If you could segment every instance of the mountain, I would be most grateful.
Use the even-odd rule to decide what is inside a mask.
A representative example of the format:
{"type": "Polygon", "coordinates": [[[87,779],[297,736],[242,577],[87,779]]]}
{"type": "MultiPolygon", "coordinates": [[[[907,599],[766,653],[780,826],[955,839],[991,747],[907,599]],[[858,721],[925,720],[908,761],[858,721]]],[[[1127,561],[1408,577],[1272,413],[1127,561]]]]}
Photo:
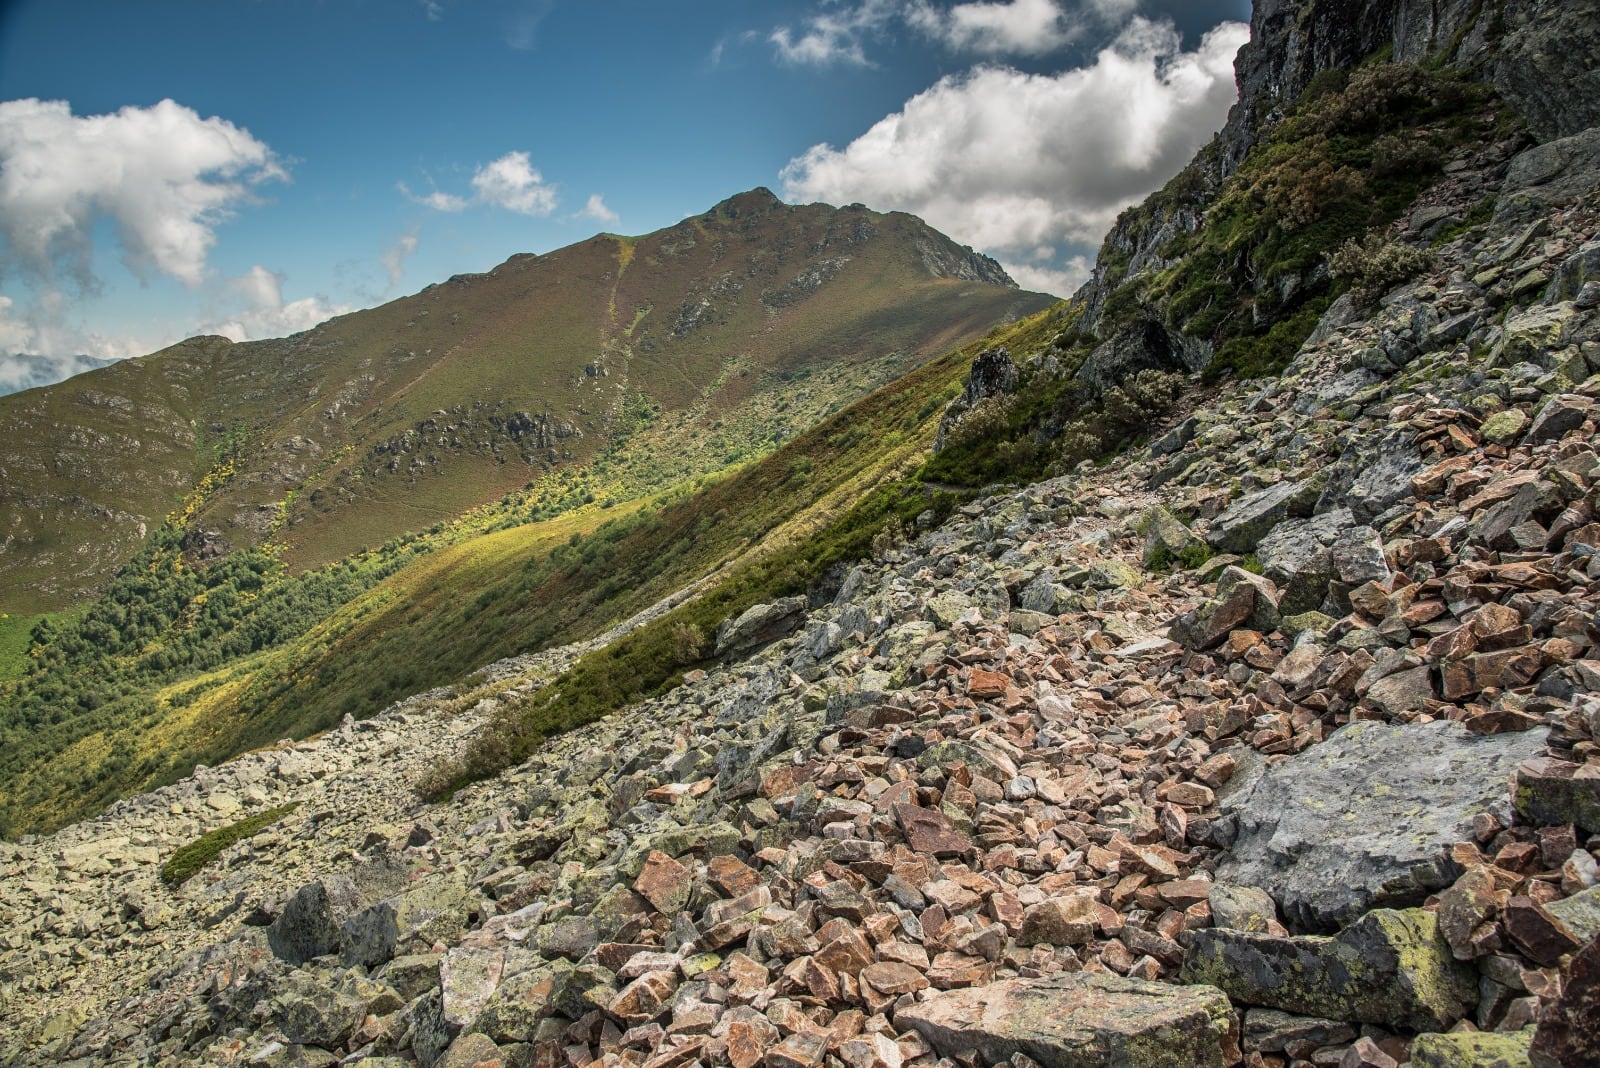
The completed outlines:
{"type": "MultiPolygon", "coordinates": [[[[1592,1065],[1600,958],[1600,122],[1562,134],[1561,87],[1496,59],[1547,46],[1554,78],[1576,80],[1559,60],[1600,26],[1587,3],[1260,2],[1238,121],[1174,183],[1123,220],[1082,293],[922,365],[739,469],[663,496],[530,518],[537,494],[473,512],[440,533],[271,584],[271,561],[242,552],[165,578],[183,534],[168,527],[85,615],[58,621],[27,700],[145,656],[198,652],[222,605],[397,564],[302,640],[171,681],[151,704],[49,761],[0,769],[34,827],[101,786],[101,768],[200,745],[245,721],[314,708],[324,730],[252,746],[53,833],[0,844],[0,1060],[7,1064],[586,1065],[936,1068],[940,1065],[1592,1065]],[[439,672],[402,697],[386,675],[420,664],[439,672]],[[275,671],[278,697],[253,706],[237,698],[275,671]],[[1438,48],[1403,52],[1425,14],[1438,48]],[[42,671],[58,652],[88,669],[42,671]]],[[[43,730],[126,697],[99,706],[37,700],[43,730]]]]}
{"type": "Polygon", "coordinates": [[[707,212],[645,237],[601,236],[542,256],[518,255],[483,275],[460,275],[378,308],[346,315],[287,339],[242,343],[204,336],[40,390],[0,399],[1,609],[30,613],[66,607],[100,590],[169,515],[180,516],[196,560],[272,541],[294,569],[328,563],[608,456],[621,462],[607,483],[627,497],[761,454],[835,407],[1002,322],[1041,309],[1052,298],[1020,292],[996,263],[955,244],[912,216],[822,205],[788,206],[761,188],[729,199],[707,212]],[[652,427],[648,456],[625,455],[627,443],[652,427]]]}
{"type": "Polygon", "coordinates": [[[0,395],[12,393],[53,384],[75,375],[108,366],[116,360],[82,355],[55,357],[25,354],[0,354],[0,395]]]}

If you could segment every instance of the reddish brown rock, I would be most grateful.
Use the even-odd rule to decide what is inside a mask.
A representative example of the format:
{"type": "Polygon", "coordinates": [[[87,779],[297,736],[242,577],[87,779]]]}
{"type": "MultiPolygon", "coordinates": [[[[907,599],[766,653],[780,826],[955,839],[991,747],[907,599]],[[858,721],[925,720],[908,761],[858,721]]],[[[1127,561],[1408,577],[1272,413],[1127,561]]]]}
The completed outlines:
{"type": "Polygon", "coordinates": [[[1542,965],[1556,964],[1562,956],[1578,948],[1580,942],[1567,927],[1531,898],[1524,896],[1515,896],[1510,899],[1506,907],[1503,922],[1507,934],[1513,943],[1531,959],[1542,965]]]}
{"type": "Polygon", "coordinates": [[[895,804],[893,810],[910,847],[916,852],[937,856],[964,856],[973,850],[972,841],[956,829],[949,817],[940,811],[906,803],[895,804]]]}
{"type": "Polygon", "coordinates": [[[865,966],[860,972],[860,978],[881,993],[896,995],[911,993],[924,989],[928,986],[928,981],[917,969],[903,963],[891,962],[881,962],[865,966]]]}
{"type": "Polygon", "coordinates": [[[828,1035],[822,1032],[802,1031],[788,1036],[767,1052],[762,1062],[765,1068],[814,1068],[822,1064],[828,1048],[828,1035]]]}
{"type": "Polygon", "coordinates": [[[662,852],[651,850],[632,888],[660,912],[670,915],[676,914],[687,905],[693,886],[693,876],[690,870],[662,852]]]}
{"type": "Polygon", "coordinates": [[[966,694],[976,700],[989,700],[1005,696],[1007,689],[1011,684],[1011,680],[1008,676],[998,672],[975,668],[971,671],[966,694]]]}
{"type": "Polygon", "coordinates": [[[1534,1068],[1570,1068],[1600,1065],[1600,962],[1600,938],[1596,938],[1573,957],[1562,973],[1561,991],[1540,1015],[1529,1053],[1534,1068]]]}

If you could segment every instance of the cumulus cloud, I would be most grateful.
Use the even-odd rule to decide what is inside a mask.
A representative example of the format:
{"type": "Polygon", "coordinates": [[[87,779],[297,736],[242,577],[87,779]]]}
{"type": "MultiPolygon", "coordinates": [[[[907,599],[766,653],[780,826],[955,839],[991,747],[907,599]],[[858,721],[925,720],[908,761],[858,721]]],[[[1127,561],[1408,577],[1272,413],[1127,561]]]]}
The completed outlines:
{"type": "Polygon", "coordinates": [[[109,115],[73,116],[68,102],[29,99],[0,102],[0,230],[6,244],[0,268],[24,270],[52,285],[63,274],[85,288],[94,287],[92,232],[98,220],[111,219],[126,265],[143,279],[160,272],[195,287],[203,280],[217,225],[253,198],[252,187],[288,176],[268,146],[221,117],[205,118],[169,99],[149,107],[127,107],[109,115]]]}
{"type": "Polygon", "coordinates": [[[45,288],[27,305],[18,305],[12,298],[0,295],[0,366],[0,384],[15,389],[47,384],[104,362],[152,352],[170,340],[156,337],[110,336],[85,328],[72,319],[78,305],[59,289],[45,288]],[[83,356],[97,362],[84,362],[83,356]]]}
{"type": "Polygon", "coordinates": [[[620,216],[606,205],[601,194],[596,193],[590,195],[583,209],[577,213],[579,218],[588,218],[606,225],[617,225],[620,221],[620,216]]]}
{"type": "Polygon", "coordinates": [[[417,203],[441,212],[451,213],[463,211],[468,207],[470,202],[465,198],[437,190],[424,195],[415,193],[402,181],[396,185],[406,197],[417,203]]]}
{"type": "Polygon", "coordinates": [[[835,64],[868,66],[864,45],[865,38],[882,31],[895,19],[904,15],[904,5],[896,0],[861,0],[856,5],[843,4],[828,12],[812,16],[798,29],[787,26],[777,27],[768,38],[780,60],[788,64],[824,66],[835,64]]]}
{"type": "Polygon", "coordinates": [[[908,10],[908,19],[915,28],[955,49],[975,51],[988,54],[1043,54],[1061,47],[1077,37],[1081,25],[1069,21],[1066,14],[1054,0],[1008,0],[1004,2],[962,3],[944,11],[925,1],[908,10]]]}
{"type": "Polygon", "coordinates": [[[388,277],[388,284],[391,289],[399,283],[404,273],[404,261],[417,251],[419,242],[417,232],[413,231],[404,235],[392,246],[383,253],[381,261],[388,277]]]}
{"type": "MultiPolygon", "coordinates": [[[[863,202],[878,209],[911,211],[957,239],[1035,272],[1047,268],[1026,263],[1028,251],[1043,245],[1089,245],[1099,241],[1120,211],[1143,198],[1177,172],[1222,124],[1236,94],[1231,60],[1249,35],[1243,23],[1224,23],[1207,34],[1193,52],[1182,52],[1181,37],[1173,26],[1136,17],[1090,66],[1051,75],[1030,74],[997,65],[943,78],[843,148],[821,143],[790,162],[781,174],[786,197],[792,201],[863,202]]],[[[1074,268],[1057,264],[1058,284],[1076,274],[1074,268]]]]}
{"type": "MultiPolygon", "coordinates": [[[[828,10],[805,19],[796,26],[779,26],[767,36],[779,60],[792,65],[826,66],[835,64],[871,66],[866,44],[903,25],[954,50],[990,55],[1042,55],[1080,41],[1091,29],[1109,33],[1128,19],[1139,6],[1140,0],[972,0],[945,7],[930,0],[857,0],[830,4],[828,10]]],[[[720,58],[721,44],[714,55],[720,58]]]]}
{"type": "Polygon", "coordinates": [[[228,288],[235,299],[243,302],[243,307],[232,316],[203,328],[202,333],[220,334],[236,341],[241,341],[284,336],[309,329],[335,316],[355,310],[353,305],[331,303],[322,296],[312,296],[285,303],[282,294],[284,276],[259,265],[254,265],[243,275],[228,280],[228,288]]]}
{"type": "Polygon", "coordinates": [[[442,212],[460,212],[475,202],[527,215],[546,217],[557,207],[558,197],[556,186],[545,183],[541,173],[532,166],[529,153],[522,151],[512,151],[476,169],[471,180],[473,196],[468,198],[436,189],[425,195],[415,193],[403,182],[397,183],[398,190],[415,202],[442,212]]]}
{"type": "Polygon", "coordinates": [[[522,214],[546,216],[555,208],[557,201],[555,188],[544,183],[541,173],[532,167],[528,152],[513,151],[479,168],[472,179],[472,185],[480,201],[522,214]]]}

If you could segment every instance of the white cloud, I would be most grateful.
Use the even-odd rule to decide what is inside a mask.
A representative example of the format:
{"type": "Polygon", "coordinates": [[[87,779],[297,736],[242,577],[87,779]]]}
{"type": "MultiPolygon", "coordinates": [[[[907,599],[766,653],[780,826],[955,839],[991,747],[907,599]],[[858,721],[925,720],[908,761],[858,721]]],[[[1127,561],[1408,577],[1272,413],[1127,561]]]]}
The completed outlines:
{"type": "Polygon", "coordinates": [[[591,219],[606,225],[617,225],[620,221],[620,216],[606,205],[601,194],[596,193],[590,195],[583,209],[577,213],[578,217],[591,219]]]}
{"type": "Polygon", "coordinates": [[[1093,264],[1088,257],[1079,255],[1069,258],[1063,267],[1058,268],[1036,263],[1019,263],[1002,261],[1002,267],[1025,290],[1050,294],[1064,298],[1071,295],[1087,281],[1092,272],[1093,264]]]}
{"type": "Polygon", "coordinates": [[[108,336],[68,321],[79,305],[58,289],[46,288],[27,306],[18,306],[11,297],[0,296],[0,357],[14,379],[25,362],[14,358],[25,353],[56,366],[57,372],[43,380],[27,383],[33,385],[60,379],[85,368],[76,357],[90,356],[102,359],[120,359],[154,351],[170,340],[151,336],[108,336]]]}
{"type": "Polygon", "coordinates": [[[94,286],[92,232],[98,219],[112,219],[126,265],[143,279],[160,272],[195,287],[203,280],[217,225],[253,198],[252,186],[288,176],[268,146],[222,118],[201,119],[196,112],[169,99],[146,108],[128,106],[111,115],[73,116],[68,102],[29,99],[0,102],[0,231],[7,245],[0,267],[25,269],[51,284],[63,272],[85,287],[94,286]]]}
{"type": "Polygon", "coordinates": [[[417,195],[412,193],[404,183],[400,183],[400,189],[411,199],[423,205],[438,211],[449,213],[460,212],[469,206],[469,201],[462,197],[436,190],[426,195],[417,195]]]}
{"type": "Polygon", "coordinates": [[[243,300],[245,306],[231,317],[202,328],[201,333],[218,334],[240,341],[284,336],[309,329],[335,316],[355,310],[353,305],[331,303],[321,296],[307,297],[284,304],[282,296],[283,275],[256,264],[244,275],[228,279],[228,287],[235,296],[243,300]]]}
{"type": "MultiPolygon", "coordinates": [[[[1139,6],[1141,0],[971,0],[946,7],[927,0],[826,0],[828,9],[793,26],[781,25],[766,36],[781,61],[793,65],[827,66],[835,64],[871,66],[866,44],[891,33],[901,23],[950,49],[990,55],[1042,55],[1082,40],[1091,29],[1108,34],[1127,21],[1139,6]]],[[[713,63],[722,58],[722,42],[713,51],[713,63]]]]}
{"type": "Polygon", "coordinates": [[[522,214],[545,216],[555,209],[557,198],[555,188],[544,183],[541,173],[532,167],[528,152],[513,151],[479,168],[472,179],[472,185],[480,201],[522,214]]]}
{"type": "Polygon", "coordinates": [[[963,3],[942,11],[924,0],[908,10],[907,19],[914,27],[954,49],[975,51],[987,54],[1043,54],[1057,49],[1078,37],[1080,25],[1070,22],[1056,0],[1015,0],[963,3]]]}
{"type": "Polygon", "coordinates": [[[399,283],[404,273],[404,261],[417,251],[419,240],[416,232],[412,231],[404,235],[392,246],[383,253],[381,261],[388,277],[388,284],[391,289],[399,283]]]}
{"type": "Polygon", "coordinates": [[[424,9],[426,17],[428,21],[440,21],[443,17],[443,6],[435,0],[421,0],[421,4],[424,9]]]}
{"type": "Polygon", "coordinates": [[[1194,52],[1181,52],[1181,38],[1173,26],[1136,17],[1090,66],[1050,76],[990,65],[942,79],[842,149],[821,143],[790,162],[782,173],[785,196],[792,201],[863,202],[878,209],[911,211],[958,240],[1015,263],[1041,244],[1087,245],[1099,241],[1121,210],[1143,198],[1177,172],[1222,124],[1236,95],[1231,59],[1249,35],[1245,25],[1225,22],[1206,35],[1194,52]]]}
{"type": "Polygon", "coordinates": [[[902,14],[902,5],[896,0],[862,0],[854,6],[843,4],[828,13],[811,16],[799,30],[786,26],[777,27],[768,37],[780,60],[791,65],[825,66],[839,63],[858,66],[869,66],[864,47],[864,38],[882,31],[895,18],[902,14]]]}
{"type": "Polygon", "coordinates": [[[403,181],[396,186],[408,199],[435,210],[450,213],[463,211],[474,203],[484,204],[527,215],[548,216],[559,202],[556,186],[545,183],[541,173],[531,165],[529,153],[522,151],[512,151],[476,169],[471,180],[474,196],[469,198],[435,189],[426,195],[415,194],[403,181]]]}

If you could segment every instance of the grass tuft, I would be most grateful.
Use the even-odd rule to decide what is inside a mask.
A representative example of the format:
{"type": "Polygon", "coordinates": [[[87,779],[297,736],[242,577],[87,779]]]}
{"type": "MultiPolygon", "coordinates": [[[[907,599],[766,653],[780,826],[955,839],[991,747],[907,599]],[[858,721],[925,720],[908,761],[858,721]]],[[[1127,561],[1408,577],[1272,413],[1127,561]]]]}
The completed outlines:
{"type": "Polygon", "coordinates": [[[161,868],[160,876],[170,887],[180,886],[216,858],[226,848],[240,841],[253,836],[281,819],[299,806],[299,802],[290,802],[212,831],[179,849],[161,868]]]}

